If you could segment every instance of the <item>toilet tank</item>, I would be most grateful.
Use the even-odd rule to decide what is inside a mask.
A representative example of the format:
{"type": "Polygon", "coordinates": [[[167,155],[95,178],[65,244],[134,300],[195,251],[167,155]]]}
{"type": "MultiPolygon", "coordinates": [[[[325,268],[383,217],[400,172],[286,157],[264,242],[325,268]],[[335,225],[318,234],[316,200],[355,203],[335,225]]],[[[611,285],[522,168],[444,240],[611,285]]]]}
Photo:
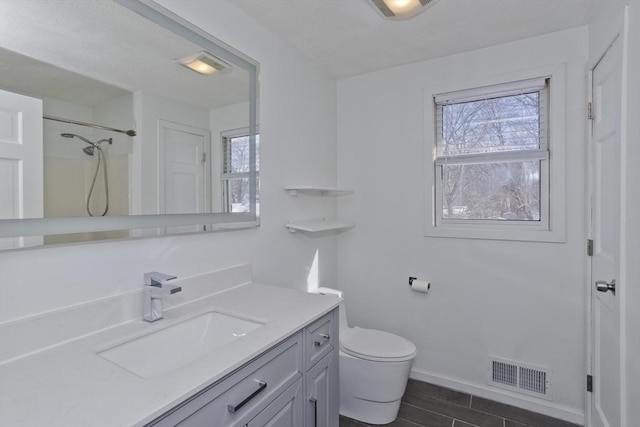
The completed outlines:
{"type": "Polygon", "coordinates": [[[340,298],[341,300],[339,304],[339,330],[341,334],[344,330],[348,328],[348,324],[346,314],[346,310],[342,291],[330,288],[320,287],[314,292],[323,295],[334,295],[340,298]]]}

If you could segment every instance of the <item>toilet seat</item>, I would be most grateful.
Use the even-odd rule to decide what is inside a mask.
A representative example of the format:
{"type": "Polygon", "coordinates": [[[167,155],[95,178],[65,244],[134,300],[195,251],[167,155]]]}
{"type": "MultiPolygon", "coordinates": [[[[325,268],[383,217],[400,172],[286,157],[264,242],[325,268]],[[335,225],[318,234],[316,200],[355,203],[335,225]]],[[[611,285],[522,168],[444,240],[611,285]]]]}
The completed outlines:
{"type": "Polygon", "coordinates": [[[413,359],[417,353],[415,345],[411,342],[397,335],[387,332],[363,328],[355,327],[344,330],[340,335],[340,349],[345,353],[358,358],[372,361],[387,362],[401,362],[413,359]]]}

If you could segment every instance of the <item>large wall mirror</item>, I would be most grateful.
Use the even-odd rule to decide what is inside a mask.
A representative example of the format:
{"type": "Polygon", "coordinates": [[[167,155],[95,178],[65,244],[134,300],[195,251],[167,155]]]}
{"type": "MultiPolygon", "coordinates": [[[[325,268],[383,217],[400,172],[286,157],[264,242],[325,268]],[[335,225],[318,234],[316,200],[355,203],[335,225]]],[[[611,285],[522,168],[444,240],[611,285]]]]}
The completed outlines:
{"type": "Polygon", "coordinates": [[[258,118],[258,63],[148,0],[77,0],[43,1],[1,0],[0,5],[0,247],[4,249],[97,240],[253,226],[258,224],[257,176],[258,118]]]}

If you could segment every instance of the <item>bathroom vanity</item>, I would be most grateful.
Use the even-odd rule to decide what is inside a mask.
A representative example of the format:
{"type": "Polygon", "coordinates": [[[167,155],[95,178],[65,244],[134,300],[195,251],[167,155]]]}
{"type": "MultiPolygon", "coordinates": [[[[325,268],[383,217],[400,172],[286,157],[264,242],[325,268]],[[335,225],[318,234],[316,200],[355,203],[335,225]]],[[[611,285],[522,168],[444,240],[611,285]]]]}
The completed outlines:
{"type": "Polygon", "coordinates": [[[337,426],[337,350],[337,310],[335,309],[248,363],[227,377],[188,399],[147,426],[243,426],[256,427],[274,424],[295,427],[337,426]]]}
{"type": "Polygon", "coordinates": [[[130,293],[0,325],[0,425],[14,426],[209,426],[213,427],[279,425],[295,427],[338,426],[338,298],[248,282],[247,265],[233,269],[176,281],[184,291],[167,298],[164,318],[152,324],[141,319],[142,292],[130,293]]]}

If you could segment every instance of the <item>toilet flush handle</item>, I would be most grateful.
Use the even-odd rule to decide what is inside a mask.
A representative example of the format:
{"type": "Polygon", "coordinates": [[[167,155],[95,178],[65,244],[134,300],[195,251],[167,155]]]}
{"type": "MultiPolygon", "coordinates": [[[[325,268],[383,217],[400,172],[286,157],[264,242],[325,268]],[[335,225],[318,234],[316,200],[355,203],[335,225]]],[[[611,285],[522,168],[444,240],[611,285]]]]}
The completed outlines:
{"type": "Polygon", "coordinates": [[[316,347],[320,347],[322,346],[330,340],[330,335],[328,334],[320,333],[322,334],[317,334],[324,340],[320,341],[315,341],[314,344],[316,347]]]}

